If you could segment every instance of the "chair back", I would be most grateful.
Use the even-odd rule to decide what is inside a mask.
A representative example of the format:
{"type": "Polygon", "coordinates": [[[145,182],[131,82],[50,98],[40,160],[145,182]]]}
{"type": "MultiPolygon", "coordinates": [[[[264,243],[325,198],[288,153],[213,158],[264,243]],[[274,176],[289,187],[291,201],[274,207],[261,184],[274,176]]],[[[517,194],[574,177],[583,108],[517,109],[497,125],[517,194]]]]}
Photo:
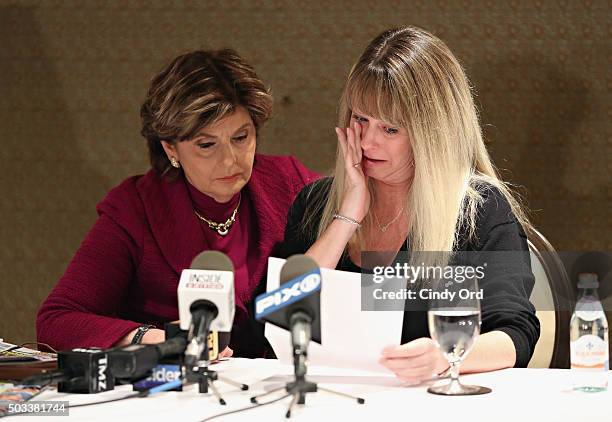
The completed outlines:
{"type": "Polygon", "coordinates": [[[536,309],[536,315],[540,321],[541,333],[528,367],[533,368],[569,368],[569,324],[571,316],[571,311],[568,306],[568,300],[573,300],[574,293],[568,276],[564,266],[554,248],[541,233],[534,229],[529,231],[528,236],[532,270],[535,278],[535,283],[530,299],[536,309]]]}

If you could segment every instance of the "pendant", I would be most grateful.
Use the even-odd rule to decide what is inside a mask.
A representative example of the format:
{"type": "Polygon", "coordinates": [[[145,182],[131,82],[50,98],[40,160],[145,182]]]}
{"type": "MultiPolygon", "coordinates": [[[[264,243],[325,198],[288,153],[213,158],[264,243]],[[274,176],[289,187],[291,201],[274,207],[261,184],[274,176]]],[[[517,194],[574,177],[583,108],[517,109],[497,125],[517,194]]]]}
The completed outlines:
{"type": "Polygon", "coordinates": [[[219,235],[223,236],[227,235],[228,231],[228,228],[226,227],[222,227],[224,228],[219,227],[218,229],[217,227],[217,231],[219,235]]]}

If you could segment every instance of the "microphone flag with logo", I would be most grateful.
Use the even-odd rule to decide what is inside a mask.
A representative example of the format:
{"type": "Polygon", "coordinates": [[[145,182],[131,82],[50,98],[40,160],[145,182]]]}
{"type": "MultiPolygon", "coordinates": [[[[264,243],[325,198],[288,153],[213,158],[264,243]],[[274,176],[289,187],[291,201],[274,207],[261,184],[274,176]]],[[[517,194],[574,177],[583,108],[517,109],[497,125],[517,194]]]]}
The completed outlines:
{"type": "Polygon", "coordinates": [[[313,259],[304,255],[294,255],[286,261],[281,271],[280,278],[281,285],[276,289],[257,296],[255,304],[256,320],[264,321],[291,331],[291,324],[292,316],[297,313],[302,313],[307,315],[311,321],[311,340],[321,344],[320,300],[321,288],[321,275],[319,267],[313,259]]]}

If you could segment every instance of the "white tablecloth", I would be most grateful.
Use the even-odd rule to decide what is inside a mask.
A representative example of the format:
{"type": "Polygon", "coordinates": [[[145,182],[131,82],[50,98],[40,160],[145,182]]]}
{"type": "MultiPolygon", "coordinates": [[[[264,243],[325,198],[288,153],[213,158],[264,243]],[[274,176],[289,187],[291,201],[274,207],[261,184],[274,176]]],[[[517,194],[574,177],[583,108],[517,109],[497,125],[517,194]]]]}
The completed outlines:
{"type": "MultiPolygon", "coordinates": [[[[510,421],[514,422],[549,421],[612,421],[612,391],[597,393],[571,392],[571,372],[567,370],[535,369],[510,369],[487,373],[462,376],[464,383],[485,385],[493,389],[491,394],[479,396],[449,397],[432,395],[426,392],[426,386],[407,387],[390,375],[334,368],[310,367],[308,379],[324,387],[366,398],[364,405],[320,391],[307,395],[306,405],[297,407],[290,420],[299,421],[364,421],[375,422],[384,420],[411,421],[510,421]]],[[[44,421],[86,420],[91,421],[117,421],[130,420],[163,421],[197,421],[225,411],[250,406],[249,397],[283,385],[291,379],[292,367],[273,360],[231,359],[213,366],[219,374],[250,385],[250,391],[241,391],[220,382],[216,382],[228,405],[221,407],[212,395],[198,394],[196,385],[189,386],[182,392],[166,392],[145,398],[136,398],[110,403],[70,409],[70,417],[44,417],[44,421]]],[[[290,398],[276,403],[216,419],[220,421],[283,421],[290,398]]],[[[36,400],[67,400],[72,404],[92,402],[123,396],[131,393],[131,386],[121,386],[112,391],[95,395],[72,395],[48,391],[40,395],[36,400]]],[[[19,420],[40,420],[40,417],[19,416],[19,420]]]]}

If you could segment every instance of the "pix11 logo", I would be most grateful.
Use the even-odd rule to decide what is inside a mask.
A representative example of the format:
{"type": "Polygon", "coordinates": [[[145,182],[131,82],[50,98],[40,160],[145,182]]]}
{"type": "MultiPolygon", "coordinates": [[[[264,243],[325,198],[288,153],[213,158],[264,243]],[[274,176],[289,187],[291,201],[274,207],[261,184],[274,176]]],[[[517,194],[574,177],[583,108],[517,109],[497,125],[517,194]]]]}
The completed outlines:
{"type": "Polygon", "coordinates": [[[287,303],[296,301],[300,296],[308,294],[320,288],[321,282],[321,275],[317,272],[306,275],[302,278],[298,278],[294,282],[290,281],[276,290],[270,292],[259,296],[256,302],[256,314],[261,315],[274,308],[287,303]]]}

